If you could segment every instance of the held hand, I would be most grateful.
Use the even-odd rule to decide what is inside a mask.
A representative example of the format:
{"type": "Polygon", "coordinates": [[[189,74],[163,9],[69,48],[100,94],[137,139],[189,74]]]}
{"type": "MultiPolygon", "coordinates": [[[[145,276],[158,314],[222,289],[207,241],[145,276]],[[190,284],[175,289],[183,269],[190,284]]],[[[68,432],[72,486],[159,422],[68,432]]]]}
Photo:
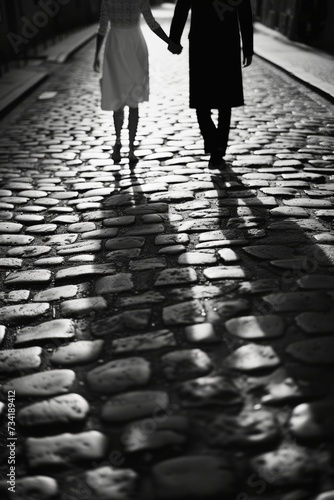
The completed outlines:
{"type": "Polygon", "coordinates": [[[168,46],[168,50],[173,54],[177,54],[177,55],[181,54],[183,47],[182,48],[181,44],[177,44],[171,41],[168,46]]]}
{"type": "Polygon", "coordinates": [[[99,73],[101,68],[101,61],[99,57],[96,57],[94,61],[94,63],[93,68],[96,73],[99,73]]]}
{"type": "Polygon", "coordinates": [[[243,61],[243,67],[248,67],[252,62],[252,56],[244,56],[243,61]]]}

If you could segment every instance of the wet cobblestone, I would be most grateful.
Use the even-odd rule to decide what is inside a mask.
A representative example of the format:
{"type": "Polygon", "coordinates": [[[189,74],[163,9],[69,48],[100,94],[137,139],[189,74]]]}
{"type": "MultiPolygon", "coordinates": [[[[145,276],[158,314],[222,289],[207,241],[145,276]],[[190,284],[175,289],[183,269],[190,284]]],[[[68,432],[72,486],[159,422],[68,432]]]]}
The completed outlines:
{"type": "MultiPolygon", "coordinates": [[[[333,190],[334,128],[333,105],[258,58],[244,71],[246,107],[234,109],[225,170],[209,169],[194,111],[188,109],[187,46],[180,57],[171,56],[145,28],[151,56],[151,100],[142,105],[137,148],[139,163],[130,169],[125,155],[118,166],[110,158],[114,135],[111,115],[99,110],[98,77],[91,71],[94,43],[90,43],[1,121],[0,156],[0,315],[1,441],[3,461],[0,485],[4,498],[11,498],[7,483],[7,391],[16,393],[16,498],[23,500],[131,499],[268,500],[330,500],[334,491],[332,414],[334,402],[334,343],[333,334],[334,276],[333,190]]],[[[129,141],[125,130],[122,140],[126,154],[129,141]]]]}

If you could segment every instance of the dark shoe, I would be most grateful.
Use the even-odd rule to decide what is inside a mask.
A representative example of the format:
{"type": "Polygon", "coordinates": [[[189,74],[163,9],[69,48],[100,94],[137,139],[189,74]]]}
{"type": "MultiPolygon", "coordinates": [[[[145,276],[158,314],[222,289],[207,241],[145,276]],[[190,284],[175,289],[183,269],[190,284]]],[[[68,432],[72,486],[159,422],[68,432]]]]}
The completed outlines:
{"type": "Polygon", "coordinates": [[[129,158],[129,163],[132,167],[133,166],[137,164],[139,160],[137,156],[134,154],[133,150],[130,150],[128,158],[129,158]]]}
{"type": "Polygon", "coordinates": [[[115,163],[119,163],[121,160],[121,155],[120,153],[122,146],[121,142],[118,140],[117,139],[113,148],[113,152],[111,156],[114,162],[115,163]]]}
{"type": "Polygon", "coordinates": [[[214,168],[218,168],[224,165],[224,160],[223,162],[222,156],[219,152],[218,152],[211,153],[211,154],[209,162],[209,167],[214,168]]]}
{"type": "Polygon", "coordinates": [[[226,147],[218,147],[218,152],[222,158],[225,156],[226,152],[226,147]]]}

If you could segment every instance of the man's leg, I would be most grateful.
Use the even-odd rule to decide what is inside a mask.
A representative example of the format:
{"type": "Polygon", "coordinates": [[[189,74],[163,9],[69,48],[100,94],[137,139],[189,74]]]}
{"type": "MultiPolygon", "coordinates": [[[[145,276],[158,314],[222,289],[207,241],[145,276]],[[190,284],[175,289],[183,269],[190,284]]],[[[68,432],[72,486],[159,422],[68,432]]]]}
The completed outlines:
{"type": "Polygon", "coordinates": [[[196,109],[197,118],[200,131],[204,141],[204,149],[206,153],[212,153],[216,150],[217,146],[217,130],[211,116],[211,110],[205,107],[201,107],[196,109]]]}
{"type": "Polygon", "coordinates": [[[217,129],[218,133],[218,150],[222,157],[225,155],[229,137],[231,118],[231,107],[225,107],[218,110],[218,125],[217,129]]]}

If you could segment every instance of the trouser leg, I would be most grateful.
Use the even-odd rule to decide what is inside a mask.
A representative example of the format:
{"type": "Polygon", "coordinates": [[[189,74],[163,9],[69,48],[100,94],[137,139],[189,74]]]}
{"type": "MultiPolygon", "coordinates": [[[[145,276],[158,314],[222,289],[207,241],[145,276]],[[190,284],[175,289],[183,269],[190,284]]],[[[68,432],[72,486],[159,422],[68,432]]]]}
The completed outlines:
{"type": "Polygon", "coordinates": [[[220,108],[218,111],[218,125],[217,129],[218,143],[218,149],[220,153],[224,156],[226,151],[230,129],[231,117],[231,110],[230,106],[225,108],[220,108]]]}
{"type": "Polygon", "coordinates": [[[212,119],[211,113],[211,109],[204,107],[202,108],[197,108],[196,111],[199,128],[204,141],[204,149],[206,153],[212,153],[216,149],[217,145],[217,130],[215,125],[212,119]]]}

